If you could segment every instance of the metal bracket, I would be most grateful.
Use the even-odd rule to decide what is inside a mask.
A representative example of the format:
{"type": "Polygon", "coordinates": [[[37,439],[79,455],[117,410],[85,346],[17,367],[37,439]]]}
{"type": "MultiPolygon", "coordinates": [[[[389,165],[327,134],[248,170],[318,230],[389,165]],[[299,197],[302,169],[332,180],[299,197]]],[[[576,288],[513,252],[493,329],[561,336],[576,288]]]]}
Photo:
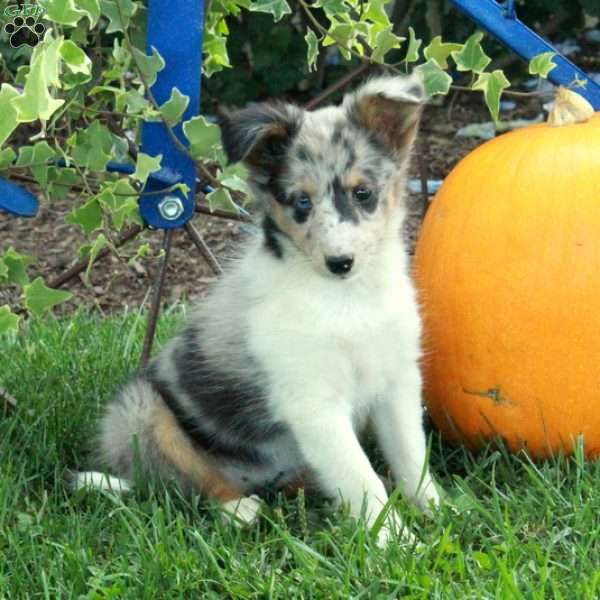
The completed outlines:
{"type": "Polygon", "coordinates": [[[537,55],[546,52],[552,52],[557,53],[553,60],[557,66],[550,72],[548,77],[554,84],[568,86],[577,80],[585,82],[585,87],[580,87],[576,90],[591,103],[595,110],[600,110],[600,86],[596,83],[583,71],[562,55],[550,44],[517,18],[515,7],[515,0],[508,0],[504,3],[499,3],[494,0],[450,0],[455,6],[465,13],[481,27],[497,38],[522,58],[528,61],[537,55]]]}

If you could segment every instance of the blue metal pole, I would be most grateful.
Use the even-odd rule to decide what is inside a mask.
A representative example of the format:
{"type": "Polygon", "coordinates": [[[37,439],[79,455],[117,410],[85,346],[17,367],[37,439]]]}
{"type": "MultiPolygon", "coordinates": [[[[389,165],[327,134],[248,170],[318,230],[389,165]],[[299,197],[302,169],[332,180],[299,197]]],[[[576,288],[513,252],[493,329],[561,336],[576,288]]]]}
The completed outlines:
{"type": "MultiPolygon", "coordinates": [[[[159,74],[151,90],[154,97],[159,104],[167,102],[174,87],[191,99],[184,115],[184,121],[200,113],[200,105],[204,16],[204,0],[178,0],[174,3],[163,0],[150,0],[148,13],[147,50],[150,55],[154,46],[166,62],[166,67],[159,74]]],[[[175,145],[163,123],[144,123],[142,133],[142,152],[154,156],[163,154],[162,169],[149,179],[145,191],[154,191],[164,189],[166,181],[183,182],[189,186],[190,192],[186,195],[178,192],[163,196],[142,196],[140,203],[140,210],[143,218],[152,227],[165,229],[180,228],[193,216],[195,207],[196,175],[195,162],[175,145]]],[[[181,126],[177,126],[174,133],[183,144],[187,145],[181,126]]]]}
{"type": "Polygon", "coordinates": [[[454,5],[465,13],[481,27],[496,37],[503,43],[524,59],[528,61],[537,55],[546,52],[553,52],[557,54],[552,61],[557,65],[549,74],[549,78],[554,84],[569,86],[576,80],[586,81],[585,87],[578,87],[577,91],[591,103],[595,110],[600,110],[600,86],[590,79],[588,75],[559,53],[554,47],[519,20],[516,15],[514,0],[508,0],[504,5],[493,0],[450,0],[454,5]]]}

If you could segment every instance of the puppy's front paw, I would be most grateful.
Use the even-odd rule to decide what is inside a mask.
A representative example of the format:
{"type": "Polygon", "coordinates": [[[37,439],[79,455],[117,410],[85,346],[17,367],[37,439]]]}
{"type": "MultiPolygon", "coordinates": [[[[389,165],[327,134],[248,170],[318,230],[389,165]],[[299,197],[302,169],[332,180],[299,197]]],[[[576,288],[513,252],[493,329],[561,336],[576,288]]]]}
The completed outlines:
{"type": "Polygon", "coordinates": [[[415,504],[422,512],[428,516],[432,516],[433,512],[440,506],[441,498],[439,492],[432,480],[426,487],[420,490],[415,500],[415,504]]]}
{"type": "Polygon", "coordinates": [[[262,501],[259,496],[255,495],[250,495],[252,496],[239,498],[227,502],[222,505],[223,515],[229,521],[244,527],[254,524],[258,517],[262,505],[262,501]]]}
{"type": "Polygon", "coordinates": [[[394,539],[394,543],[404,546],[416,546],[420,543],[417,537],[411,533],[396,511],[392,510],[387,516],[383,524],[377,533],[376,543],[381,548],[385,548],[390,541],[394,539]]]}

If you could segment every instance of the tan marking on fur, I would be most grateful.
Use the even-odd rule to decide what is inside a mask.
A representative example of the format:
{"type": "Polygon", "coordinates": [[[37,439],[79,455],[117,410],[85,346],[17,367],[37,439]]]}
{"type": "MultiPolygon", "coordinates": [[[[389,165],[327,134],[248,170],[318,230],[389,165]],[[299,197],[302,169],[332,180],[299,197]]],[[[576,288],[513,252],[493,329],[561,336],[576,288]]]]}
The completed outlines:
{"type": "Polygon", "coordinates": [[[355,167],[348,172],[344,173],[342,180],[343,186],[347,189],[351,190],[360,185],[368,185],[369,183],[360,169],[355,167]]]}
{"type": "Polygon", "coordinates": [[[289,209],[274,201],[271,204],[269,211],[269,215],[280,229],[297,243],[305,237],[305,227],[302,226],[294,221],[289,214],[289,209]]]}
{"type": "Polygon", "coordinates": [[[155,409],[152,419],[152,435],[157,445],[168,461],[182,474],[191,480],[197,489],[205,495],[224,503],[242,497],[243,493],[222,476],[211,462],[210,458],[204,455],[195,449],[180,428],[174,416],[166,407],[159,405],[155,409]]]}
{"type": "Polygon", "coordinates": [[[302,191],[307,193],[311,196],[315,196],[318,192],[319,188],[314,179],[309,177],[302,177],[297,183],[296,188],[297,186],[298,191],[302,191]]]}

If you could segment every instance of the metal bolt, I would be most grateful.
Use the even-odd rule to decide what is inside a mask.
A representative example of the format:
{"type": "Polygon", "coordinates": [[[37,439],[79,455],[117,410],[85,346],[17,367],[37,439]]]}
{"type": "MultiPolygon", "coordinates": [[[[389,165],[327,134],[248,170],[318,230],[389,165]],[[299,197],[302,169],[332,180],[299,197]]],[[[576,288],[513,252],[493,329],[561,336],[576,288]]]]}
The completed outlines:
{"type": "Polygon", "coordinates": [[[165,197],[158,203],[158,209],[161,216],[165,219],[171,221],[175,220],[183,214],[184,210],[183,204],[180,198],[176,196],[170,195],[165,197]]]}

